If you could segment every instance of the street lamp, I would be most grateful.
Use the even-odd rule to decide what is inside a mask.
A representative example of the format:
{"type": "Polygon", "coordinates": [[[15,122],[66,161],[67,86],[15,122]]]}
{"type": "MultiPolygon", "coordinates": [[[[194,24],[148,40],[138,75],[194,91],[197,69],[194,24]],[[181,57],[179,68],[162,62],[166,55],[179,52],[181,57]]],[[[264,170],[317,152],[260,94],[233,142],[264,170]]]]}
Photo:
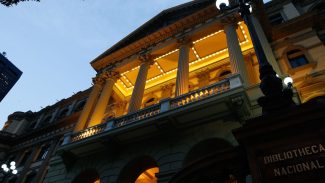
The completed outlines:
{"type": "Polygon", "coordinates": [[[9,166],[6,164],[5,163],[1,165],[2,170],[6,173],[8,174],[12,173],[10,174],[16,175],[18,172],[16,168],[16,164],[13,160],[12,162],[10,162],[9,166]]]}
{"type": "Polygon", "coordinates": [[[260,84],[260,88],[264,96],[258,99],[258,103],[262,108],[263,114],[267,114],[277,110],[295,105],[292,99],[293,94],[291,90],[284,90],[283,87],[281,78],[277,77],[277,75],[268,61],[265,54],[260,41],[257,35],[256,30],[251,18],[251,0],[239,0],[237,5],[229,7],[224,1],[228,0],[217,0],[216,3],[217,8],[220,8],[220,10],[226,10],[231,9],[238,8],[240,14],[248,28],[252,41],[258,61],[259,65],[259,70],[261,83],[260,84]]]}
{"type": "Polygon", "coordinates": [[[293,83],[293,79],[292,78],[288,76],[289,77],[285,77],[283,81],[284,83],[288,88],[292,88],[293,83]]]}

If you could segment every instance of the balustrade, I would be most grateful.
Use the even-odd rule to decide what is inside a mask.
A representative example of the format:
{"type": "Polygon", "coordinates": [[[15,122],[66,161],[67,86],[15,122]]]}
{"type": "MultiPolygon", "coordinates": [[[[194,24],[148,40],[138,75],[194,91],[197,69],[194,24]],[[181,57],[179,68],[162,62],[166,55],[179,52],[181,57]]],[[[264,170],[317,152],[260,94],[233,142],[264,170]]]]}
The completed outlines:
{"type": "MultiPolygon", "coordinates": [[[[91,127],[79,132],[75,133],[66,136],[66,141],[73,142],[81,140],[100,133],[124,126],[131,123],[152,117],[165,112],[199,101],[214,96],[218,95],[235,88],[244,86],[243,85],[239,75],[234,75],[224,80],[206,87],[184,94],[172,99],[164,99],[158,104],[153,105],[137,111],[133,113],[122,116],[114,119],[114,118],[104,123],[91,127]]],[[[66,142],[63,144],[67,144],[66,142]]]]}
{"type": "Polygon", "coordinates": [[[71,138],[71,142],[74,142],[79,140],[84,139],[89,137],[100,133],[103,132],[106,126],[106,123],[104,123],[94,126],[88,128],[84,130],[77,133],[72,134],[71,138]]]}

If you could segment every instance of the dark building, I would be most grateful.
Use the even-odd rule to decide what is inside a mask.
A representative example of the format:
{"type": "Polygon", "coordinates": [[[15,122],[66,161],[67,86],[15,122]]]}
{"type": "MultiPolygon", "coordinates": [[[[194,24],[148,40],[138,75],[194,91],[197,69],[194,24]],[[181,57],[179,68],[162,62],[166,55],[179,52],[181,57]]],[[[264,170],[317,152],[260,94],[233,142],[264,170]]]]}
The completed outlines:
{"type": "Polygon", "coordinates": [[[21,76],[22,75],[22,71],[21,71],[7,59],[4,55],[0,54],[0,103],[3,99],[15,84],[21,76]]]}

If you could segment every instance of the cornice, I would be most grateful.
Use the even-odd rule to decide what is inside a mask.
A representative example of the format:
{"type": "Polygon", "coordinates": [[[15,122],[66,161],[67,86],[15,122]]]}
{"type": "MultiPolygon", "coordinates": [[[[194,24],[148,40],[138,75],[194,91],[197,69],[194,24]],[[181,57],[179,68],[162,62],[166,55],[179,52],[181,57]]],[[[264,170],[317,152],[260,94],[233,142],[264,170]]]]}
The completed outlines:
{"type": "Polygon", "coordinates": [[[282,24],[272,27],[272,40],[275,41],[279,39],[283,38],[289,35],[293,34],[302,30],[310,27],[312,28],[320,26],[322,26],[325,21],[325,14],[317,14],[314,12],[310,12],[298,17],[291,20],[282,24]]]}

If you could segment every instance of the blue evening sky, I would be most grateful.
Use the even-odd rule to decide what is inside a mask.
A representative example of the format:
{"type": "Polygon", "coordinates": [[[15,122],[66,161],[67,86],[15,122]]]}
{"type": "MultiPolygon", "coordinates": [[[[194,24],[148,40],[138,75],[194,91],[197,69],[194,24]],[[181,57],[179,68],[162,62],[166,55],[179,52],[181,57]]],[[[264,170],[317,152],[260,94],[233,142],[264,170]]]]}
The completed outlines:
{"type": "Polygon", "coordinates": [[[43,107],[54,104],[59,100],[70,97],[74,93],[87,89],[91,86],[91,78],[95,76],[95,72],[90,65],[89,62],[125,36],[161,11],[170,7],[190,1],[191,0],[41,0],[41,2],[24,2],[12,7],[7,7],[0,5],[1,28],[0,31],[0,52],[6,52],[9,60],[21,70],[23,71],[23,75],[13,88],[3,100],[0,104],[0,130],[6,120],[8,115],[16,111],[26,111],[30,110],[34,112],[38,111],[43,107]]]}

